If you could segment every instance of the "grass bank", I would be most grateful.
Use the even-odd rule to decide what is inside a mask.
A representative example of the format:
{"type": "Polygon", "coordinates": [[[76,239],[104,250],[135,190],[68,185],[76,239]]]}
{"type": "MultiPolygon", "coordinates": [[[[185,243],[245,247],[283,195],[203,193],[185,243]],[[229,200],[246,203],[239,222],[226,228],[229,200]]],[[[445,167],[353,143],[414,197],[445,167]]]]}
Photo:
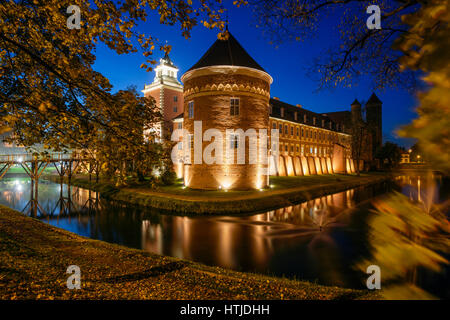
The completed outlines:
{"type": "Polygon", "coordinates": [[[238,272],[173,258],[158,255],[86,238],[54,227],[0,205],[0,299],[375,299],[380,297],[373,292],[322,286],[312,283],[238,272]],[[69,290],[66,285],[67,277],[66,270],[69,265],[78,265],[81,270],[81,290],[69,290]]]}
{"type": "MultiPolygon", "coordinates": [[[[383,173],[372,173],[359,176],[353,175],[322,175],[298,177],[270,177],[270,183],[272,187],[263,190],[239,191],[209,191],[193,190],[189,188],[184,188],[181,181],[172,186],[164,186],[155,190],[148,187],[139,185],[117,188],[107,181],[100,180],[100,183],[90,182],[86,176],[78,176],[72,179],[72,184],[100,192],[102,196],[108,199],[150,208],[186,214],[238,214],[268,210],[288,206],[318,197],[360,186],[364,186],[384,181],[390,178],[390,175],[383,173]]],[[[45,176],[44,178],[59,182],[59,176],[45,176]]]]}

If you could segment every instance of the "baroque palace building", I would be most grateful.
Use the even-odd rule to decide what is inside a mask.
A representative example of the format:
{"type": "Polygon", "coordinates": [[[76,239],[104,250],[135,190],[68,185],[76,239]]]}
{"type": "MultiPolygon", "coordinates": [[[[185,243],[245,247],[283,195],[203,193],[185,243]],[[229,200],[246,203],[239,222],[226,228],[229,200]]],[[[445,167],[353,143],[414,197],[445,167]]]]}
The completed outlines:
{"type": "MultiPolygon", "coordinates": [[[[355,143],[353,126],[357,123],[364,133],[364,139],[355,140],[364,147],[358,156],[360,160],[360,168],[368,168],[373,162],[376,149],[381,146],[381,115],[382,103],[373,93],[366,105],[366,121],[363,120],[360,103],[356,100],[351,106],[351,111],[317,113],[306,109],[299,105],[292,105],[270,96],[270,86],[273,79],[245,50],[227,29],[224,37],[219,37],[203,56],[181,78],[183,85],[177,80],[178,68],[174,65],[167,54],[161,59],[152,84],[146,85],[143,91],[145,95],[153,97],[161,109],[165,123],[162,133],[166,138],[170,137],[170,133],[178,129],[184,129],[185,136],[177,136],[175,141],[181,141],[175,149],[179,163],[175,164],[177,175],[184,178],[185,185],[197,189],[260,189],[268,186],[270,175],[290,176],[355,172],[354,149],[355,143]],[[229,153],[222,163],[205,163],[195,158],[194,149],[198,147],[203,154],[214,139],[200,141],[196,147],[193,138],[195,122],[201,122],[199,133],[203,136],[208,129],[217,129],[226,137],[224,145],[232,149],[245,148],[245,163],[229,162],[229,153]],[[270,140],[273,128],[278,135],[278,146],[268,142],[265,137],[258,136],[257,140],[258,149],[262,142],[267,144],[268,162],[258,153],[257,159],[252,163],[248,161],[251,153],[255,151],[256,143],[246,142],[245,136],[227,135],[229,129],[255,130],[266,129],[270,140]],[[186,161],[186,153],[190,160],[186,161]]],[[[233,152],[232,159],[236,159],[237,155],[233,152]]],[[[218,150],[212,152],[217,155],[218,150]]]]}

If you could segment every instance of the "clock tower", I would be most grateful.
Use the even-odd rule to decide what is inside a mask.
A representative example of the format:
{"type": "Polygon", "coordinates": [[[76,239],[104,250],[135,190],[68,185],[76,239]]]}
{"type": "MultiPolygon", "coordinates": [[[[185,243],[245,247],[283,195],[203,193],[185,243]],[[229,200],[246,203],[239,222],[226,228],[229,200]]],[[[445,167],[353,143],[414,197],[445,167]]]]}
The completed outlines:
{"type": "Polygon", "coordinates": [[[161,135],[163,139],[169,135],[172,128],[171,121],[176,117],[183,113],[183,85],[178,81],[177,77],[179,69],[174,65],[167,52],[164,57],[160,59],[159,65],[154,69],[155,75],[153,82],[149,85],[146,85],[143,91],[145,97],[153,97],[161,111],[163,119],[163,123],[161,135]]]}

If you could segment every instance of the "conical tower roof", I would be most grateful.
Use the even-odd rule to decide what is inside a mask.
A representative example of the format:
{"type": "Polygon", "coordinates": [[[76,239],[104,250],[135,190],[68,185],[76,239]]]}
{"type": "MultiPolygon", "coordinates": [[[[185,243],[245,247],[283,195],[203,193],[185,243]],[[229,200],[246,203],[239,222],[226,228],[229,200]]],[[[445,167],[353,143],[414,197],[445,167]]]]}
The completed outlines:
{"type": "Polygon", "coordinates": [[[378,104],[383,102],[374,94],[376,93],[372,93],[371,97],[369,99],[366,104],[366,105],[369,104],[378,104]]]}
{"type": "Polygon", "coordinates": [[[360,102],[356,99],[355,99],[353,103],[350,105],[357,105],[361,106],[360,102]]]}
{"type": "Polygon", "coordinates": [[[252,68],[266,72],[246,51],[227,29],[228,35],[227,39],[217,39],[214,43],[200,59],[197,63],[187,71],[204,67],[224,65],[237,66],[252,68]]]}

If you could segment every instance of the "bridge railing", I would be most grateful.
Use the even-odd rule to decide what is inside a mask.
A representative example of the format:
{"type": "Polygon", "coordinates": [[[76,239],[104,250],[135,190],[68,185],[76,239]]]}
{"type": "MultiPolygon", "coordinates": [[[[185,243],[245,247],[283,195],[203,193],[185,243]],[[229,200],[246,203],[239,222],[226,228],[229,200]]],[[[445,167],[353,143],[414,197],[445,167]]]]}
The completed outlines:
{"type": "Polygon", "coordinates": [[[17,163],[35,161],[61,161],[66,160],[75,159],[79,158],[79,155],[75,153],[58,153],[54,153],[42,154],[24,153],[4,154],[0,154],[0,162],[13,162],[17,163]]]}

